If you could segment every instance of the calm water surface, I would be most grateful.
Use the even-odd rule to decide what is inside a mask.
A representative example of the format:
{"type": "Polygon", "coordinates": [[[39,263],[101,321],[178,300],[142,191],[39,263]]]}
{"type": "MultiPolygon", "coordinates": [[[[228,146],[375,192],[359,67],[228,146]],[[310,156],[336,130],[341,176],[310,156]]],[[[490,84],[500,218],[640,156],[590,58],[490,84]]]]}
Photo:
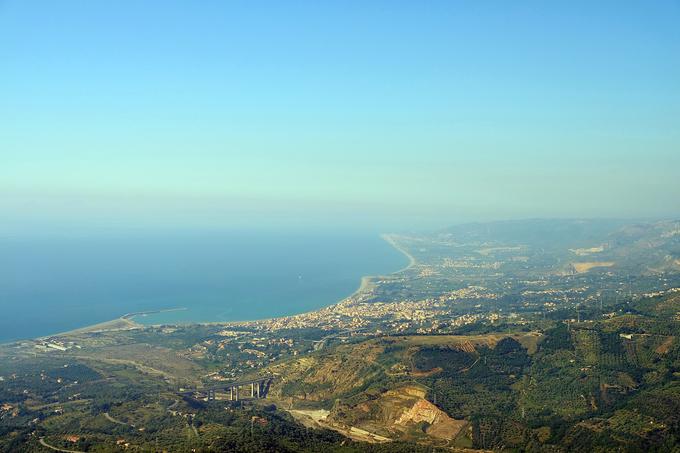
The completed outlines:
{"type": "Polygon", "coordinates": [[[227,321],[264,318],[299,313],[329,305],[352,293],[359,285],[361,276],[394,272],[406,265],[407,259],[376,234],[264,233],[231,232],[220,234],[175,234],[88,238],[0,239],[0,341],[48,335],[112,319],[129,312],[184,307],[188,310],[157,314],[135,319],[144,323],[227,321]]]}

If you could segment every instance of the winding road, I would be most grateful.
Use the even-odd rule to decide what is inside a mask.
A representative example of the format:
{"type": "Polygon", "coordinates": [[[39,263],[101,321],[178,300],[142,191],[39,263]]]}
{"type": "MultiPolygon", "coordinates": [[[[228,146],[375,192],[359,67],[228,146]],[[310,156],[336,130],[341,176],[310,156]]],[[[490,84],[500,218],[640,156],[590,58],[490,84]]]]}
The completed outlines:
{"type": "Polygon", "coordinates": [[[70,453],[86,453],[84,452],[64,449],[52,446],[53,445],[48,444],[43,440],[45,439],[41,437],[38,442],[43,446],[52,450],[61,452],[70,453]]]}

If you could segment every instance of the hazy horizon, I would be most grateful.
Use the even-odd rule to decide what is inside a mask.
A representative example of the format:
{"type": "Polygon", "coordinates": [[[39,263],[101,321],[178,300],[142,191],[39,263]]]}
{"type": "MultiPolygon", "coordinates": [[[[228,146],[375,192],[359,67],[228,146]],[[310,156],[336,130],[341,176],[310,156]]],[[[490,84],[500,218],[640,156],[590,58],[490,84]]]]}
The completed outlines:
{"type": "Polygon", "coordinates": [[[437,2],[424,5],[378,2],[347,5],[306,2],[291,4],[144,2],[0,2],[0,231],[19,233],[49,229],[93,231],[121,228],[361,228],[374,230],[431,229],[468,221],[547,217],[680,218],[680,127],[680,5],[676,2],[569,2],[546,5],[539,2],[469,4],[437,2]]]}
{"type": "Polygon", "coordinates": [[[0,451],[196,451],[362,453],[472,451],[600,452],[680,451],[680,0],[622,1],[356,1],[0,0],[0,451]]]}

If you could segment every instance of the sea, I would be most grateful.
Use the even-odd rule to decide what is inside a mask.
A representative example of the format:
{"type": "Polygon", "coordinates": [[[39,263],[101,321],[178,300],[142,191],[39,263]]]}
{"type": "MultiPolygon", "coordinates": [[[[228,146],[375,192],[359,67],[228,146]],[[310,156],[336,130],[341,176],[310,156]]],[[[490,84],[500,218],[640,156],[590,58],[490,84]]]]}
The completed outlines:
{"type": "Polygon", "coordinates": [[[0,343],[50,335],[110,320],[132,312],[172,310],[134,317],[134,321],[151,324],[236,321],[261,319],[302,313],[333,304],[352,294],[359,287],[362,276],[390,274],[406,266],[409,260],[376,233],[228,231],[230,232],[135,233],[122,235],[0,238],[0,343]]]}

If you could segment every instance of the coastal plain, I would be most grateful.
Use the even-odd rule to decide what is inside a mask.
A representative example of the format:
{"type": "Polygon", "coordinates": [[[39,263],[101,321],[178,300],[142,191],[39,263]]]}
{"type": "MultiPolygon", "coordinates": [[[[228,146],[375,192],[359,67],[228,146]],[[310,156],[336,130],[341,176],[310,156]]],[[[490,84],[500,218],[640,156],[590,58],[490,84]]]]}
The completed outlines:
{"type": "Polygon", "coordinates": [[[532,451],[671,451],[680,437],[680,280],[680,222],[639,223],[554,220],[465,225],[425,235],[388,235],[388,240],[410,257],[411,265],[393,274],[366,277],[359,291],[336,304],[307,313],[263,320],[226,323],[141,325],[127,318],[63,334],[6,344],[0,348],[0,447],[6,451],[164,451],[403,451],[527,450],[532,451]],[[272,377],[266,397],[236,400],[220,389],[212,396],[192,390],[263,377],[272,377]]]}

